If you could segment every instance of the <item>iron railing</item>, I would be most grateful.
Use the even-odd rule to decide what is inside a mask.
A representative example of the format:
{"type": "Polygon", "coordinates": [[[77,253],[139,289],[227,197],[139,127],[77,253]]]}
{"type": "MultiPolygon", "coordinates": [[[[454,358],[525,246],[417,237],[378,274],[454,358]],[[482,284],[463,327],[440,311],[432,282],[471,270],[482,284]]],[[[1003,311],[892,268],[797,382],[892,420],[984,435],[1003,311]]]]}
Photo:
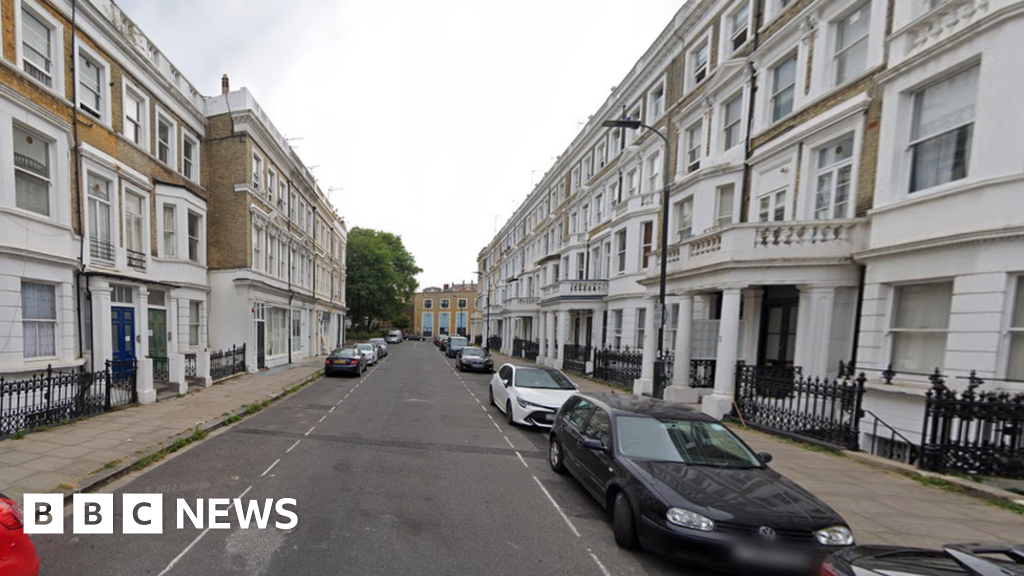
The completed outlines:
{"type": "Polygon", "coordinates": [[[654,377],[653,396],[660,399],[664,399],[664,392],[667,387],[671,385],[674,374],[674,355],[670,353],[662,358],[655,359],[654,368],[654,377]]]}
{"type": "Polygon", "coordinates": [[[99,414],[116,407],[137,403],[137,361],[107,361],[102,371],[87,372],[82,369],[64,372],[54,371],[50,365],[46,371],[22,380],[6,381],[0,376],[0,436],[10,435],[22,430],[30,430],[44,426],[66,422],[72,419],[99,414]]]}
{"type": "Polygon", "coordinates": [[[851,379],[847,373],[835,379],[802,376],[800,368],[780,368],[749,365],[739,361],[736,370],[734,416],[738,416],[745,422],[768,430],[802,438],[810,441],[840,446],[853,450],[859,449],[859,423],[863,414],[861,409],[866,378],[863,374],[851,379]]]}
{"type": "Polygon", "coordinates": [[[165,356],[146,356],[152,361],[153,369],[153,380],[165,382],[169,381],[169,357],[165,356]]]}
{"type": "Polygon", "coordinates": [[[107,241],[102,240],[96,237],[90,237],[90,254],[93,259],[95,259],[111,263],[115,261],[115,250],[113,244],[107,241]]]}
{"type": "Polygon", "coordinates": [[[640,377],[642,370],[642,363],[643,355],[641,350],[619,350],[610,348],[594,349],[594,367],[592,376],[596,379],[605,381],[618,386],[631,390],[635,379],[640,377]]]}
{"type": "Polygon", "coordinates": [[[516,338],[513,342],[513,357],[522,358],[535,362],[539,354],[539,343],[529,340],[516,338]]]}
{"type": "Polygon", "coordinates": [[[562,370],[570,371],[581,374],[586,374],[586,364],[590,359],[592,350],[590,346],[575,344],[564,344],[562,352],[562,370]]]}
{"type": "Polygon", "coordinates": [[[144,271],[146,270],[146,257],[145,253],[136,251],[130,249],[126,249],[127,263],[130,267],[144,271]]]}
{"type": "Polygon", "coordinates": [[[196,353],[185,353],[185,374],[186,378],[195,378],[197,375],[197,357],[196,353]]]}
{"type": "Polygon", "coordinates": [[[984,382],[972,372],[966,389],[959,393],[945,386],[945,376],[937,372],[932,375],[932,387],[926,395],[925,417],[923,429],[920,468],[937,472],[956,472],[1024,479],[1024,393],[1012,394],[1008,392],[975,391],[984,382]]]}
{"type": "Polygon", "coordinates": [[[692,359],[690,365],[690,387],[707,389],[714,388],[714,384],[716,375],[716,359],[692,359]]]}
{"type": "Polygon", "coordinates": [[[863,410],[865,417],[870,416],[872,420],[871,444],[869,452],[874,455],[912,465],[918,464],[920,453],[920,447],[869,410],[863,410]]]}
{"type": "Polygon", "coordinates": [[[240,347],[233,346],[229,349],[211,352],[210,359],[210,373],[212,381],[217,381],[228,377],[238,373],[245,372],[246,368],[246,345],[244,344],[240,347]]]}
{"type": "Polygon", "coordinates": [[[493,335],[488,338],[487,343],[487,348],[490,350],[501,350],[502,341],[501,336],[493,335]]]}

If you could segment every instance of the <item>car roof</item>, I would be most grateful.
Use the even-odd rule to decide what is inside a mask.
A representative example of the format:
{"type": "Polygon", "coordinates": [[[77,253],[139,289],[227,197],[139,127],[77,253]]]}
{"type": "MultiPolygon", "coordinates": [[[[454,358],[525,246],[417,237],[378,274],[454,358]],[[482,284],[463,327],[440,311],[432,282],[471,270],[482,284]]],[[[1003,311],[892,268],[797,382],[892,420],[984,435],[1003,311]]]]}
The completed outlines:
{"type": "Polygon", "coordinates": [[[578,396],[585,398],[608,411],[614,416],[622,416],[639,415],[657,418],[672,418],[711,422],[718,421],[712,417],[700,411],[675,403],[651,397],[626,394],[605,393],[577,392],[578,396]]]}

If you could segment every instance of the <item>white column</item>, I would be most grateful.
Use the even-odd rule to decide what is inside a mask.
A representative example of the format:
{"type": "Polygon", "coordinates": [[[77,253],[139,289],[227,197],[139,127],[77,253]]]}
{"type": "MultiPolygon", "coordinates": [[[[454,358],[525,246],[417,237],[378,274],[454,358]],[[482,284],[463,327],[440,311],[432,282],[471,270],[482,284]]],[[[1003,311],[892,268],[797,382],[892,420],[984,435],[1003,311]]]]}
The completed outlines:
{"type": "Polygon", "coordinates": [[[111,306],[111,289],[107,281],[99,278],[91,278],[90,285],[92,312],[92,371],[99,371],[104,369],[106,361],[113,358],[112,340],[111,333],[112,329],[111,306]]]}
{"type": "Polygon", "coordinates": [[[596,309],[594,312],[594,320],[593,325],[594,331],[592,339],[594,349],[598,349],[604,346],[604,342],[602,339],[602,334],[604,331],[604,310],[600,309],[596,309]]]}
{"type": "Polygon", "coordinates": [[[644,335],[644,339],[642,343],[642,363],[641,378],[634,380],[633,395],[653,395],[654,387],[654,365],[657,352],[657,323],[655,317],[655,300],[649,299],[646,304],[644,335]]]}
{"type": "Polygon", "coordinates": [[[750,288],[743,291],[744,301],[745,330],[742,359],[748,364],[756,364],[757,359],[761,322],[761,313],[764,290],[760,288],[750,288]]]}
{"type": "Polygon", "coordinates": [[[567,311],[558,311],[556,348],[557,360],[555,366],[561,369],[564,361],[564,346],[567,342],[568,332],[568,325],[569,315],[567,311]]]}
{"type": "Polygon", "coordinates": [[[199,383],[204,387],[209,387],[212,385],[211,368],[211,352],[207,349],[197,353],[196,358],[196,377],[199,383]]]}
{"type": "Polygon", "coordinates": [[[136,320],[138,327],[137,333],[140,337],[136,347],[137,368],[136,383],[140,405],[156,402],[157,395],[154,386],[154,382],[152,360],[148,359],[149,353],[149,339],[151,328],[148,321],[148,289],[143,286],[139,288],[138,307],[136,311],[136,320]]]}
{"type": "Polygon", "coordinates": [[[672,385],[665,390],[665,400],[684,403],[695,403],[699,401],[701,396],[699,389],[691,388],[690,374],[693,309],[694,296],[690,294],[683,294],[679,300],[679,310],[678,314],[676,344],[674,352],[674,361],[672,385]]]}
{"type": "Polygon", "coordinates": [[[715,418],[721,418],[730,411],[733,402],[735,374],[737,358],[741,289],[737,287],[728,287],[723,290],[722,310],[720,324],[719,343],[716,362],[716,375],[714,391],[711,395],[703,397],[701,410],[715,418]]]}
{"type": "Polygon", "coordinates": [[[803,367],[803,374],[814,377],[826,377],[832,367],[829,364],[836,286],[814,286],[807,289],[810,309],[806,311],[800,310],[799,314],[810,319],[804,326],[805,332],[797,332],[798,343],[802,340],[808,340],[809,353],[806,357],[806,363],[803,367]]]}
{"type": "Polygon", "coordinates": [[[794,353],[793,365],[802,367],[805,375],[816,376],[809,369],[812,362],[813,348],[809,338],[801,338],[800,334],[809,334],[812,330],[813,316],[810,286],[798,286],[799,292],[799,303],[797,309],[798,314],[796,331],[797,337],[794,353]]]}

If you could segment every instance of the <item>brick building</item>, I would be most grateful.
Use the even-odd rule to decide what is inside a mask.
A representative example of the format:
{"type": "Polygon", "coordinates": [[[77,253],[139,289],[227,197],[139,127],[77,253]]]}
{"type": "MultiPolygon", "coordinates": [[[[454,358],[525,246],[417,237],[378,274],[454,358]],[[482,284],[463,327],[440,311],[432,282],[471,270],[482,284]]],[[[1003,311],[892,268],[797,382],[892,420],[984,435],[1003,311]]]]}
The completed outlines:
{"type": "Polygon", "coordinates": [[[437,335],[452,335],[475,336],[471,331],[470,321],[476,311],[477,286],[473,283],[463,283],[459,284],[446,284],[442,287],[429,287],[415,294],[413,300],[413,333],[429,337],[437,335]]]}

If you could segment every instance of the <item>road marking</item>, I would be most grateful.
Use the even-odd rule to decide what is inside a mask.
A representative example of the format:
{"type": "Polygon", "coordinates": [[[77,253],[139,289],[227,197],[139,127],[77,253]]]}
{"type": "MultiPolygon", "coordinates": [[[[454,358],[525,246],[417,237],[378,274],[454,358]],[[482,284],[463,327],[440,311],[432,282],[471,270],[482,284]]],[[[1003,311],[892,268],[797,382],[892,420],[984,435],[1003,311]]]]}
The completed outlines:
{"type": "Polygon", "coordinates": [[[331,407],[330,411],[328,412],[334,412],[335,408],[336,410],[337,404],[335,407],[331,407]]]}
{"type": "Polygon", "coordinates": [[[480,406],[485,412],[485,414],[487,410],[481,403],[480,406]]]}
{"type": "Polygon", "coordinates": [[[611,574],[608,570],[593,552],[588,548],[587,550],[591,557],[601,570],[604,576],[611,576],[611,574]]]}
{"type": "MultiPolygon", "coordinates": [[[[324,417],[323,415],[319,421],[320,422],[322,423],[323,421],[327,416],[325,414],[324,417]]],[[[333,411],[333,408],[332,409],[333,411]]]]}
{"type": "Polygon", "coordinates": [[[310,430],[305,433],[304,436],[308,436],[315,428],[315,426],[314,426],[310,428],[310,430]]]}
{"type": "MultiPolygon", "coordinates": [[[[520,460],[524,467],[529,468],[528,464],[526,462],[519,451],[515,451],[517,456],[520,460]]],[[[507,438],[506,436],[506,440],[508,440],[507,438]]]]}
{"type": "Polygon", "coordinates": [[[251,485],[240,495],[239,495],[238,499],[240,499],[246,495],[252,488],[252,485],[251,485]]]}
{"type": "Polygon", "coordinates": [[[280,458],[279,458],[266,469],[259,477],[263,477],[280,462],[280,458]]]}
{"type": "Polygon", "coordinates": [[[514,449],[514,446],[507,436],[503,435],[503,437],[510,446],[511,447],[514,449]]]}
{"type": "Polygon", "coordinates": [[[297,440],[290,448],[286,450],[286,453],[290,453],[301,441],[302,440],[297,440]]]}
{"type": "Polygon", "coordinates": [[[177,556],[172,560],[158,576],[165,576],[200,540],[212,529],[208,527],[198,536],[177,556]]]}
{"type": "Polygon", "coordinates": [[[530,474],[544,493],[568,526],[577,537],[581,535],[571,521],[559,505],[550,494],[546,488],[537,477],[530,474]]]}

